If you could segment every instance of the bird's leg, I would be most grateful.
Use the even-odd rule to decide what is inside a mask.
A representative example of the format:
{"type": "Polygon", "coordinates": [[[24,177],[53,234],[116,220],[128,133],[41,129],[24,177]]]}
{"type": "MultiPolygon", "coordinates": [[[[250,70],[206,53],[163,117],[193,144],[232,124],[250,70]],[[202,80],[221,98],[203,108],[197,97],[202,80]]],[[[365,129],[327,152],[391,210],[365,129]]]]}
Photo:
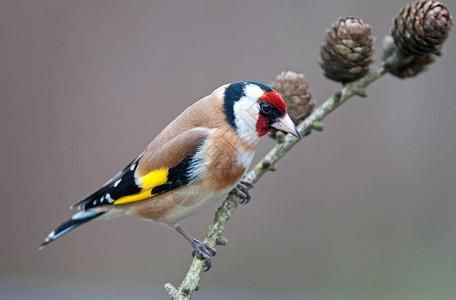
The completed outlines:
{"type": "Polygon", "coordinates": [[[253,183],[249,181],[245,180],[241,180],[236,186],[230,193],[238,196],[241,198],[239,202],[241,204],[246,204],[250,201],[251,197],[249,190],[249,189],[253,187],[253,183]]]}
{"type": "Polygon", "coordinates": [[[212,266],[211,257],[215,255],[217,251],[213,247],[206,243],[200,241],[192,237],[178,225],[176,225],[175,228],[177,232],[178,232],[188,240],[192,246],[194,250],[192,254],[194,257],[196,254],[199,259],[204,260],[204,271],[208,271],[212,266]]]}

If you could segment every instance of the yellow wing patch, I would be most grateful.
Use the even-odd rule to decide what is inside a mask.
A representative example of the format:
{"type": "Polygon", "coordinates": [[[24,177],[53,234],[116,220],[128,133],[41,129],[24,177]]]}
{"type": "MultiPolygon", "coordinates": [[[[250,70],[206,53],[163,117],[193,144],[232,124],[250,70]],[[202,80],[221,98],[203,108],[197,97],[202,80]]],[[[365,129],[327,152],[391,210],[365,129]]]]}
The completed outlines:
{"type": "Polygon", "coordinates": [[[129,203],[143,200],[151,197],[157,194],[151,194],[152,189],[155,187],[166,183],[168,179],[168,168],[160,168],[149,173],[140,178],[141,184],[143,187],[139,193],[122,197],[116,200],[113,204],[116,205],[129,203]]]}
{"type": "Polygon", "coordinates": [[[161,168],[157,170],[155,170],[141,177],[141,182],[143,187],[152,189],[157,186],[166,183],[168,179],[168,169],[166,168],[161,168]]]}
{"type": "Polygon", "coordinates": [[[122,197],[118,199],[114,202],[114,205],[124,204],[134,202],[139,201],[152,197],[151,192],[152,189],[142,189],[139,193],[122,197]]]}

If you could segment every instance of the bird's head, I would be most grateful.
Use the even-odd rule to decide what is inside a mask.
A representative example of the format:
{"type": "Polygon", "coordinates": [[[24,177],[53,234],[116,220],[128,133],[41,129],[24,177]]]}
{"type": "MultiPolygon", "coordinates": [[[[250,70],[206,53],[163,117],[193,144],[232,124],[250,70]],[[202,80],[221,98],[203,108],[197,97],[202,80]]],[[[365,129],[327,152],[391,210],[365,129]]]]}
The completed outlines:
{"type": "Polygon", "coordinates": [[[224,91],[224,106],[227,122],[236,129],[241,138],[249,142],[258,142],[259,138],[265,135],[274,128],[291,134],[299,138],[301,138],[299,133],[295,125],[287,113],[287,105],[277,92],[265,85],[256,82],[245,81],[229,84],[224,91]]]}

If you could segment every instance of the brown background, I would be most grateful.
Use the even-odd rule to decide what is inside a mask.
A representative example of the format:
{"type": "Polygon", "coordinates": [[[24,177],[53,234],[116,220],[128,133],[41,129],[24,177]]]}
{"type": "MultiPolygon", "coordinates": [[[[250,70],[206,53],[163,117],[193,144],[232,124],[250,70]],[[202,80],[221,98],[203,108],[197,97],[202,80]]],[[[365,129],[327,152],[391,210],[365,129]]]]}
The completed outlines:
{"type": "MultiPolygon", "coordinates": [[[[190,248],[184,239],[165,227],[129,217],[84,226],[42,251],[35,250],[47,233],[70,215],[69,206],[98,187],[136,156],[163,127],[189,105],[224,83],[248,79],[268,83],[282,70],[292,70],[305,73],[314,96],[320,104],[339,85],[324,79],[318,66],[319,50],[325,29],[339,16],[350,15],[360,16],[374,27],[379,60],[381,39],[389,30],[392,18],[407,1],[217,1],[3,1],[0,5],[1,192],[0,298],[31,299],[124,298],[167,298],[162,286],[165,282],[180,283],[191,260],[190,248]]],[[[281,161],[278,172],[266,176],[256,185],[251,203],[237,211],[226,229],[229,245],[220,248],[212,271],[203,275],[200,299],[213,299],[212,293],[222,293],[218,298],[359,299],[452,299],[456,293],[456,161],[455,157],[456,135],[456,40],[454,31],[444,48],[445,55],[416,79],[401,81],[387,75],[369,88],[369,99],[355,98],[327,118],[325,131],[306,138],[281,161]]],[[[202,237],[216,206],[181,223],[195,237],[202,237]]],[[[274,145],[272,140],[263,139],[256,160],[274,145]]],[[[446,2],[456,13],[456,1],[446,2]]]]}

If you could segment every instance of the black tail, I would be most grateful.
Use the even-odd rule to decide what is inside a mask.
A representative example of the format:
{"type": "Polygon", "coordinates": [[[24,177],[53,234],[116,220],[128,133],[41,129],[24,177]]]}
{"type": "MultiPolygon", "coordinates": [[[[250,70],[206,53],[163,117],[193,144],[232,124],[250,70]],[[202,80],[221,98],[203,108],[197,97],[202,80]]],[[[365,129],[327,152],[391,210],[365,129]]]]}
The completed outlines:
{"type": "Polygon", "coordinates": [[[89,211],[80,211],[74,215],[68,220],[62,224],[56,229],[49,234],[45,239],[43,243],[37,249],[41,249],[48,244],[53,241],[79,226],[92,220],[105,213],[103,212],[98,212],[87,210],[89,211]]]}

